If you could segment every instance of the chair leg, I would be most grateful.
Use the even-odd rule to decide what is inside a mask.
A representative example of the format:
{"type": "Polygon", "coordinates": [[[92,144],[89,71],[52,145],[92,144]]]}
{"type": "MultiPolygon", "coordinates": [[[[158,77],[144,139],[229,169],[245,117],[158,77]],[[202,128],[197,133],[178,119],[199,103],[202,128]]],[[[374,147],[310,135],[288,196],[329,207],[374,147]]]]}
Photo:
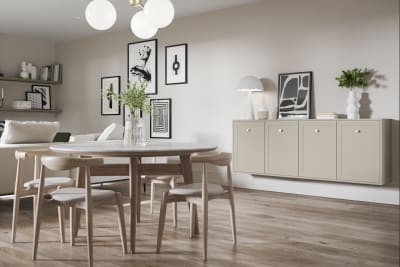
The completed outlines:
{"type": "Polygon", "coordinates": [[[81,221],[82,209],[76,208],[75,207],[74,219],[75,217],[74,224],[74,237],[75,239],[78,235],[79,229],[80,229],[81,221]]]}
{"type": "Polygon", "coordinates": [[[152,179],[151,183],[150,194],[150,214],[153,214],[153,205],[154,201],[155,189],[155,184],[152,179]]]}
{"type": "Polygon", "coordinates": [[[76,208],[71,206],[69,209],[70,209],[70,242],[71,246],[74,246],[75,242],[75,227],[77,227],[76,222],[76,208]]]}
{"type": "Polygon", "coordinates": [[[17,226],[18,222],[19,213],[20,203],[20,197],[18,193],[15,193],[13,207],[12,227],[11,243],[15,243],[17,226]]]}
{"type": "Polygon", "coordinates": [[[195,222],[196,218],[195,213],[195,205],[194,203],[190,203],[189,206],[189,217],[190,215],[189,222],[189,237],[192,238],[195,236],[195,222]]]}
{"type": "Polygon", "coordinates": [[[125,220],[123,207],[122,202],[121,195],[120,193],[116,193],[116,197],[118,216],[118,220],[120,231],[121,240],[122,244],[123,252],[125,255],[127,252],[127,244],[126,233],[125,220]]]}
{"type": "Polygon", "coordinates": [[[90,169],[87,165],[85,168],[86,176],[86,183],[85,187],[86,191],[86,225],[87,237],[88,253],[89,267],[93,267],[93,223],[92,204],[92,200],[90,184],[90,169]]]}
{"type": "Polygon", "coordinates": [[[207,261],[207,252],[208,234],[208,201],[204,203],[203,204],[203,260],[206,261],[207,261]]]}
{"type": "MultiPolygon", "coordinates": [[[[177,227],[177,202],[174,202],[173,205],[173,225],[176,229],[177,227]]],[[[171,188],[175,188],[175,177],[172,177],[170,183],[171,188]]]]}
{"type": "Polygon", "coordinates": [[[136,191],[136,198],[135,196],[136,204],[136,222],[139,223],[140,223],[141,219],[141,184],[142,182],[140,177],[139,176],[137,180],[136,191]]]}
{"type": "Polygon", "coordinates": [[[235,211],[235,207],[233,195],[231,195],[229,200],[230,204],[230,212],[231,218],[232,232],[232,236],[234,245],[236,245],[237,241],[236,230],[236,226],[235,211]]]}
{"type": "Polygon", "coordinates": [[[58,211],[59,227],[60,233],[61,243],[64,243],[65,241],[65,207],[61,205],[58,206],[58,211]]]}
{"type": "Polygon", "coordinates": [[[38,244],[40,232],[40,228],[41,224],[43,207],[44,186],[44,179],[45,171],[43,165],[41,168],[41,174],[38,193],[38,197],[36,203],[36,212],[34,224],[34,234],[33,243],[32,260],[36,260],[37,256],[38,244]]]}
{"type": "Polygon", "coordinates": [[[162,198],[160,210],[159,225],[158,229],[157,244],[157,253],[160,253],[161,246],[162,242],[162,238],[164,229],[165,220],[167,205],[168,196],[168,192],[164,192],[162,198]]]}

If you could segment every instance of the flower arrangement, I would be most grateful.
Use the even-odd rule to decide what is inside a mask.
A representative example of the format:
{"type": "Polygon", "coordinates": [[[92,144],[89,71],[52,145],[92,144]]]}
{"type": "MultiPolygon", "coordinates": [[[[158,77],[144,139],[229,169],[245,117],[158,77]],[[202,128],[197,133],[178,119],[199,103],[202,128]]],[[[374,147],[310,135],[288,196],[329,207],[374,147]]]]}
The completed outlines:
{"type": "Polygon", "coordinates": [[[133,115],[136,111],[141,111],[148,114],[151,110],[151,106],[148,100],[149,98],[147,94],[146,96],[145,89],[147,86],[147,82],[139,83],[134,83],[132,84],[128,81],[126,90],[120,94],[107,92],[107,99],[113,98],[117,100],[121,101],[122,104],[127,106],[133,115]]]}
{"type": "Polygon", "coordinates": [[[353,68],[355,69],[347,70],[343,70],[341,75],[335,78],[339,83],[338,86],[341,87],[349,88],[351,90],[354,88],[364,88],[368,86],[369,85],[368,80],[368,76],[372,73],[366,68],[363,70],[359,68],[353,68]]]}

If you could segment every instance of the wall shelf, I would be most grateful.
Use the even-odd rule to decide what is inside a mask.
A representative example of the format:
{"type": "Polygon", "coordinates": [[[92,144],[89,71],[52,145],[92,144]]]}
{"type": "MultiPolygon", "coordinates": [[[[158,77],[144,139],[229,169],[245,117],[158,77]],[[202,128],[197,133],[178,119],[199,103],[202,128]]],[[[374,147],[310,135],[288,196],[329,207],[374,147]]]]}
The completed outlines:
{"type": "Polygon", "coordinates": [[[60,84],[62,83],[53,81],[38,80],[24,79],[17,77],[0,77],[0,81],[21,82],[19,83],[28,83],[35,84],[33,83],[42,84],[56,85],[60,84]]]}
{"type": "Polygon", "coordinates": [[[52,113],[56,114],[61,112],[61,110],[59,109],[43,110],[45,109],[23,109],[5,108],[0,108],[0,112],[25,112],[29,113],[33,112],[42,113],[52,113]]]}

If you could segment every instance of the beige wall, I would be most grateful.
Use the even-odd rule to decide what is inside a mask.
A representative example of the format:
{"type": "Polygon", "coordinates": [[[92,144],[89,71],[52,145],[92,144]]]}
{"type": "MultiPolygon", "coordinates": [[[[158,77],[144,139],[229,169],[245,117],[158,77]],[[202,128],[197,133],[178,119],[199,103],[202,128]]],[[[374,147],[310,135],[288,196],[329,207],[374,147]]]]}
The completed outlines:
{"type": "MultiPolygon", "coordinates": [[[[48,65],[54,63],[55,59],[55,43],[50,41],[39,40],[25,37],[4,35],[0,34],[0,73],[2,73],[6,76],[11,76],[18,77],[21,70],[20,63],[23,61],[27,61],[32,63],[38,67],[48,65]]],[[[17,83],[0,81],[0,88],[5,88],[5,105],[10,106],[13,100],[25,100],[25,91],[31,91],[31,85],[27,83],[17,83]]],[[[53,120],[55,119],[54,115],[37,113],[18,113],[0,112],[0,120],[8,119],[29,120],[53,120]]],[[[55,91],[58,89],[53,85],[51,90],[54,96],[55,91]]]]}
{"type": "MultiPolygon", "coordinates": [[[[176,19],[171,26],[160,31],[157,36],[159,43],[159,64],[158,73],[159,91],[158,98],[169,97],[173,98],[173,141],[200,141],[214,143],[222,150],[231,151],[232,137],[232,119],[243,118],[246,110],[246,96],[233,90],[240,77],[251,74],[262,78],[267,90],[255,96],[256,110],[266,104],[270,111],[276,111],[277,73],[312,70],[314,74],[314,104],[316,112],[345,112],[347,91],[338,87],[334,78],[341,70],[356,67],[374,68],[380,76],[378,88],[370,88],[369,95],[373,118],[391,118],[397,120],[394,139],[398,141],[399,97],[399,9],[398,0],[301,0],[270,0],[260,3],[187,18],[176,19]],[[164,86],[164,46],[187,42],[189,46],[189,83],[184,85],[164,86]]],[[[128,31],[104,33],[95,37],[57,45],[56,54],[58,60],[64,64],[64,82],[57,96],[57,102],[64,111],[59,117],[63,128],[78,133],[99,131],[113,121],[122,122],[122,116],[100,117],[100,80],[101,76],[121,75],[122,85],[126,84],[127,44],[138,40],[128,31]]],[[[342,198],[391,203],[398,203],[398,168],[395,168],[395,185],[379,187],[254,177],[247,175],[235,174],[235,185],[252,188],[342,198]]],[[[394,154],[398,156],[398,143],[394,147],[394,154]]],[[[398,165],[398,157],[393,160],[398,165]]]]}

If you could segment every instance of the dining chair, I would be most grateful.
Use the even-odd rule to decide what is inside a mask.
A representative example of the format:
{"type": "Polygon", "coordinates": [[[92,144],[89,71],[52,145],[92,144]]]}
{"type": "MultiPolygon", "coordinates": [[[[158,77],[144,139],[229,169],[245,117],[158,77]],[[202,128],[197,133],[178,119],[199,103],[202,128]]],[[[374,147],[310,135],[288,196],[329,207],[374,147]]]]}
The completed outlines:
{"type": "MultiPolygon", "coordinates": [[[[168,188],[174,188],[176,184],[176,178],[175,176],[167,175],[156,176],[152,175],[141,175],[141,182],[142,184],[146,184],[150,183],[151,187],[150,188],[150,200],[148,201],[141,201],[141,203],[145,203],[150,202],[150,214],[153,214],[153,208],[155,199],[156,185],[161,185],[168,186],[168,188]]],[[[174,203],[173,208],[173,226],[177,228],[177,203],[174,203]]],[[[151,163],[157,163],[157,158],[155,157],[151,157],[151,163]]],[[[140,189],[141,187],[142,186],[137,187],[140,189]]],[[[137,213],[140,214],[140,211],[137,213]]]]}
{"type": "Polygon", "coordinates": [[[171,188],[168,192],[164,192],[160,209],[159,226],[157,240],[157,253],[160,253],[165,220],[167,204],[169,203],[184,202],[190,202],[190,237],[192,238],[194,234],[194,226],[195,222],[194,218],[196,205],[201,205],[203,213],[203,260],[207,261],[208,223],[208,201],[216,199],[228,199],[230,204],[231,219],[233,243],[236,245],[236,229],[235,212],[234,197],[232,181],[231,166],[232,154],[221,152],[220,153],[204,154],[200,154],[194,155],[191,159],[192,163],[202,163],[202,182],[198,183],[188,184],[171,188]],[[227,190],[220,184],[208,183],[207,170],[207,164],[218,166],[226,167],[227,173],[227,190]]]}
{"type": "MultiPolygon", "coordinates": [[[[25,197],[33,197],[33,215],[35,215],[35,208],[36,196],[38,192],[39,179],[40,161],[42,156],[49,153],[49,148],[38,148],[36,149],[17,150],[15,153],[17,164],[15,184],[14,195],[13,212],[12,221],[11,242],[15,244],[19,216],[20,200],[25,197]],[[23,172],[26,160],[33,157],[34,161],[33,179],[23,183],[23,172]]],[[[75,181],[69,177],[46,177],[44,181],[44,192],[46,195],[60,187],[71,186],[75,181]]],[[[64,211],[62,207],[58,208],[61,242],[65,242],[64,227],[64,211]]]]}
{"type": "Polygon", "coordinates": [[[69,207],[72,217],[70,218],[71,226],[71,244],[74,245],[74,226],[75,222],[73,210],[77,209],[84,209],[86,212],[86,224],[88,251],[88,257],[89,267],[93,266],[93,206],[109,204],[113,204],[117,206],[119,226],[123,253],[127,253],[126,233],[123,207],[120,193],[110,190],[92,189],[90,180],[92,167],[103,165],[103,159],[99,158],[74,158],[50,156],[44,156],[41,160],[42,164],[40,174],[40,179],[38,193],[37,204],[34,228],[34,237],[32,258],[36,261],[37,255],[38,245],[43,209],[43,199],[45,176],[46,170],[60,171],[69,170],[77,168],[83,168],[85,173],[85,188],[61,188],[51,193],[52,200],[60,206],[69,207]]]}

